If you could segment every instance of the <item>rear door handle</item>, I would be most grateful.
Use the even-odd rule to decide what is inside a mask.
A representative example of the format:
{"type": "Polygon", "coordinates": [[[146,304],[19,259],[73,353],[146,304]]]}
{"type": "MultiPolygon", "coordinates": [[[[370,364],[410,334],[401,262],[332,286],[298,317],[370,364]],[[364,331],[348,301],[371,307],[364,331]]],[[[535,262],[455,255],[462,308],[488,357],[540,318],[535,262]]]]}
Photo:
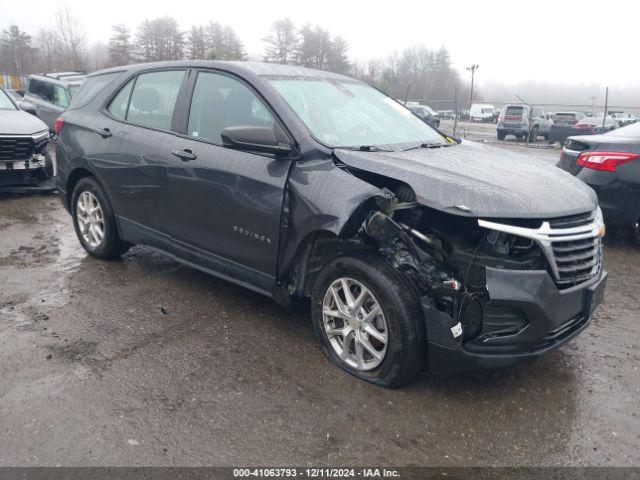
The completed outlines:
{"type": "Polygon", "coordinates": [[[107,138],[112,136],[112,134],[109,129],[110,128],[103,128],[101,129],[96,129],[95,132],[104,138],[107,138]]]}
{"type": "Polygon", "coordinates": [[[182,149],[184,150],[174,150],[171,154],[181,159],[182,161],[187,162],[193,160],[194,160],[198,157],[191,150],[187,149],[182,149]]]}

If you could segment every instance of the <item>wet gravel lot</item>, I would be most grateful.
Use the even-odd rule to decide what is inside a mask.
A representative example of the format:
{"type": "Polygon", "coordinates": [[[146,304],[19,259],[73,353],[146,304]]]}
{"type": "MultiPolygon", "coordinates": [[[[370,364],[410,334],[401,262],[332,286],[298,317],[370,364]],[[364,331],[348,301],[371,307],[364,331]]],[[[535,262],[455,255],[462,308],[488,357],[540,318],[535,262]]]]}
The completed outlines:
{"type": "MultiPolygon", "coordinates": [[[[174,262],[146,248],[134,247],[121,261],[107,262],[87,257],[76,240],[71,221],[55,195],[0,196],[0,465],[395,465],[640,465],[640,250],[627,245],[624,235],[613,235],[606,246],[606,266],[610,274],[606,296],[590,327],[571,343],[537,361],[506,370],[441,379],[424,376],[411,386],[398,390],[386,390],[363,383],[332,366],[315,343],[307,310],[285,311],[266,298],[174,262]]],[[[557,152],[541,154],[550,162],[557,152]]]]}

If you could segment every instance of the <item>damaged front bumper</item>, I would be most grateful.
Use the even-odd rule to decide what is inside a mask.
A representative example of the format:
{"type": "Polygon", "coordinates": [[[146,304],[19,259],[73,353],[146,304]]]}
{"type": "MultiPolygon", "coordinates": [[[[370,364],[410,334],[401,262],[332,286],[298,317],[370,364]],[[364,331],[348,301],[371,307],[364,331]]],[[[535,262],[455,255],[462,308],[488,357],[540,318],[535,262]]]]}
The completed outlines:
{"type": "Polygon", "coordinates": [[[475,338],[464,341],[464,335],[459,334],[459,319],[432,307],[426,299],[423,304],[427,333],[429,367],[432,374],[447,375],[459,372],[510,366],[525,359],[536,358],[565,343],[578,334],[587,326],[594,311],[603,299],[607,274],[605,270],[589,282],[567,289],[559,290],[547,271],[504,270],[486,267],[486,277],[489,300],[477,306],[471,315],[477,316],[476,322],[482,321],[481,331],[475,338]]]}

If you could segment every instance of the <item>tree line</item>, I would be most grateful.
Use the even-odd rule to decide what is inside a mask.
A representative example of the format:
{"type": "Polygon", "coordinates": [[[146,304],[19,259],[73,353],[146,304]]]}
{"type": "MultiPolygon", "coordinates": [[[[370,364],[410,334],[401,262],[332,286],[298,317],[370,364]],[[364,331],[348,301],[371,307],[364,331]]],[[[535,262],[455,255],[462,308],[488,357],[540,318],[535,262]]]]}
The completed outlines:
{"type": "MultiPolygon", "coordinates": [[[[190,59],[236,60],[240,61],[249,59],[243,42],[232,27],[215,21],[182,29],[175,18],[169,16],[144,20],[133,32],[124,24],[112,25],[112,36],[106,44],[99,42],[89,46],[83,28],[67,7],[63,6],[55,13],[53,28],[40,30],[34,37],[14,25],[3,31],[0,47],[0,73],[23,75],[36,72],[74,70],[96,70],[102,68],[141,62],[190,59]]],[[[382,60],[354,61],[349,56],[349,45],[345,39],[318,25],[304,24],[298,28],[290,18],[275,20],[262,40],[264,48],[262,56],[251,60],[296,65],[350,75],[375,86],[397,98],[406,99],[427,99],[438,102],[437,108],[453,108],[452,101],[457,92],[462,104],[469,88],[451,64],[450,55],[446,48],[430,49],[424,46],[413,46],[382,60]]]]}

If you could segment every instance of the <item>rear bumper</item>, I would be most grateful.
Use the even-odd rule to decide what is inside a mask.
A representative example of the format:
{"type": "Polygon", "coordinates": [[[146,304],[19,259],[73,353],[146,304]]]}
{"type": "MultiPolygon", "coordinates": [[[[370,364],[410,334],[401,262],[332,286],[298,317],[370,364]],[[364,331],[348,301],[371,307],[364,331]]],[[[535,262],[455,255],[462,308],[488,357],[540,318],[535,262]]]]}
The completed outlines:
{"type": "Polygon", "coordinates": [[[602,172],[583,168],[576,177],[583,181],[596,192],[606,225],[615,227],[626,228],[635,228],[636,224],[640,218],[640,186],[622,182],[618,178],[617,174],[613,172],[602,172]]]}
{"type": "Polygon", "coordinates": [[[445,313],[424,306],[428,340],[428,353],[430,372],[437,375],[450,375],[455,373],[511,366],[524,360],[536,358],[566,343],[586,328],[594,311],[603,299],[607,275],[604,271],[596,278],[585,284],[565,290],[559,291],[546,271],[525,271],[503,270],[487,268],[487,285],[490,297],[489,306],[517,313],[521,326],[514,328],[514,316],[509,316],[502,331],[494,330],[501,320],[499,316],[489,316],[488,309],[483,311],[483,323],[491,323],[494,331],[463,343],[461,335],[454,339],[450,329],[458,322],[445,313]]]}
{"type": "Polygon", "coordinates": [[[508,126],[498,125],[497,130],[502,133],[509,135],[519,135],[528,134],[529,130],[527,126],[508,126]]]}

